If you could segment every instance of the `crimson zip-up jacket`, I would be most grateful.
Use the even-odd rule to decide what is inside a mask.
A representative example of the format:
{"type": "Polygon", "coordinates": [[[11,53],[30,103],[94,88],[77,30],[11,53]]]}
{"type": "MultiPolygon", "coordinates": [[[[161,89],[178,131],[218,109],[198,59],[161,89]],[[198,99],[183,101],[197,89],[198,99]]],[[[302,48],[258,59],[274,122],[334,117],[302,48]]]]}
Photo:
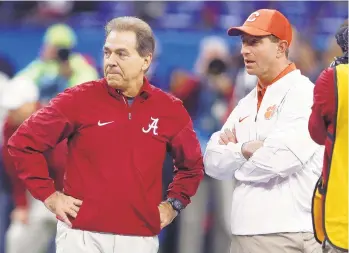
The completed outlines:
{"type": "Polygon", "coordinates": [[[68,153],[63,193],[84,201],[75,220],[71,218],[73,228],[84,230],[125,235],[152,236],[160,233],[160,219],[158,207],[162,199],[162,167],[167,149],[171,150],[175,164],[175,176],[168,190],[168,197],[179,199],[185,205],[189,204],[190,197],[194,195],[203,176],[203,162],[199,144],[190,118],[181,101],[153,86],[145,79],[141,90],[130,107],[124,96],[108,85],[105,78],[76,86],[65,91],[50,101],[49,105],[40,110],[24,122],[8,142],[9,153],[13,156],[18,174],[34,197],[43,201],[56,191],[52,180],[49,176],[43,152],[65,139],[68,138],[68,153]]]}
{"type": "Polygon", "coordinates": [[[333,136],[335,128],[336,115],[336,100],[335,67],[330,67],[322,71],[315,84],[314,93],[314,102],[312,108],[312,112],[309,119],[308,127],[310,135],[314,141],[320,145],[325,145],[325,150],[323,166],[323,173],[322,173],[324,182],[327,182],[327,176],[331,158],[334,138],[333,136]]]}

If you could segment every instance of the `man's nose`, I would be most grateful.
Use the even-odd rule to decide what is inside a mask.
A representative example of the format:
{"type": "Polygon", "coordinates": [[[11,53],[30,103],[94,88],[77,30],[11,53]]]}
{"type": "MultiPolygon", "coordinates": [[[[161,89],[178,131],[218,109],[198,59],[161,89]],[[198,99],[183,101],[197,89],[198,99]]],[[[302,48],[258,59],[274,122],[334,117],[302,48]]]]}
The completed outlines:
{"type": "Polygon", "coordinates": [[[110,67],[113,67],[118,66],[118,59],[116,54],[114,53],[113,53],[107,58],[107,62],[110,67]]]}

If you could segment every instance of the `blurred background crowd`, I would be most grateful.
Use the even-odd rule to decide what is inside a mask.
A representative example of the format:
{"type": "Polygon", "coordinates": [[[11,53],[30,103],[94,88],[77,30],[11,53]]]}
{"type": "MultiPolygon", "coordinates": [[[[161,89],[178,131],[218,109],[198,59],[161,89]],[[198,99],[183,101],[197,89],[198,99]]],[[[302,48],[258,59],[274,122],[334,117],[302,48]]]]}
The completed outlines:
{"type": "MultiPolygon", "coordinates": [[[[348,17],[348,1],[286,1],[241,1],[237,2],[211,1],[171,2],[149,1],[136,2],[126,1],[101,2],[65,1],[18,1],[14,2],[0,1],[0,140],[2,152],[0,154],[0,253],[4,253],[5,236],[11,222],[23,227],[28,225],[28,217],[37,217],[38,223],[45,222],[40,231],[40,239],[32,239],[43,244],[47,242],[48,252],[54,252],[54,221],[50,221],[36,213],[28,213],[31,202],[27,203],[15,194],[18,189],[5,166],[8,156],[3,146],[19,124],[58,93],[77,84],[102,77],[102,48],[104,40],[104,26],[107,21],[115,17],[128,15],[140,17],[150,24],[154,31],[157,40],[156,51],[152,65],[147,74],[152,84],[172,93],[181,99],[192,117],[203,151],[211,133],[220,129],[225,120],[238,101],[256,86],[256,77],[246,74],[240,52],[240,39],[226,36],[226,29],[230,26],[241,25],[252,11],[263,8],[272,8],[281,11],[290,21],[294,27],[293,40],[290,51],[290,58],[302,72],[314,82],[321,71],[330,64],[335,56],[341,55],[341,51],[335,41],[334,34],[339,27],[348,17]]],[[[175,221],[160,234],[160,253],[227,253],[230,245],[230,205],[233,182],[219,182],[213,179],[205,178],[191,204],[175,221]]],[[[172,178],[172,162],[169,156],[164,165],[164,195],[168,184],[172,178]]],[[[24,240],[18,233],[11,231],[12,240],[24,240]]],[[[46,253],[27,248],[24,253],[46,253]]]]}

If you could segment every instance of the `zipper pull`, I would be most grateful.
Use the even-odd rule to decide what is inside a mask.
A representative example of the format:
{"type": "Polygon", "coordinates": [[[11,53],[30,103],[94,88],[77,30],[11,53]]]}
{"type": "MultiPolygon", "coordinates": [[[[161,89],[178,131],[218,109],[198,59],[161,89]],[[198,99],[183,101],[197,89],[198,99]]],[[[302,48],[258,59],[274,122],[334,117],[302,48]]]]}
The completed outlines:
{"type": "Polygon", "coordinates": [[[129,114],[129,120],[131,120],[131,112],[129,112],[128,116],[129,114]]]}

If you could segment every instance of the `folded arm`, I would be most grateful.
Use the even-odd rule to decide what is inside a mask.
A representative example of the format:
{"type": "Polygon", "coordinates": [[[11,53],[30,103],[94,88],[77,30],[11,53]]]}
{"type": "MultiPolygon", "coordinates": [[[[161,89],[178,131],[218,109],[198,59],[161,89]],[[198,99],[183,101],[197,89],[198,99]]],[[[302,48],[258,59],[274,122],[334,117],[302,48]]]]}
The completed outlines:
{"type": "Polygon", "coordinates": [[[269,135],[264,141],[263,146],[256,151],[235,173],[236,180],[250,182],[267,182],[271,179],[277,177],[286,177],[301,170],[306,162],[313,156],[318,146],[311,138],[308,131],[307,126],[311,108],[311,101],[307,98],[308,94],[303,94],[299,96],[295,104],[295,94],[290,94],[288,98],[279,110],[280,110],[276,124],[269,135]]]}
{"type": "Polygon", "coordinates": [[[246,161],[246,160],[241,151],[241,147],[243,143],[236,143],[236,139],[223,144],[220,142],[221,134],[225,133],[224,129],[228,129],[232,132],[234,132],[234,124],[238,121],[237,112],[239,109],[239,104],[233,111],[222,128],[222,130],[213,134],[210,139],[207,146],[204,156],[205,171],[207,175],[216,179],[223,180],[229,180],[233,179],[234,172],[242,166],[246,161]]]}

